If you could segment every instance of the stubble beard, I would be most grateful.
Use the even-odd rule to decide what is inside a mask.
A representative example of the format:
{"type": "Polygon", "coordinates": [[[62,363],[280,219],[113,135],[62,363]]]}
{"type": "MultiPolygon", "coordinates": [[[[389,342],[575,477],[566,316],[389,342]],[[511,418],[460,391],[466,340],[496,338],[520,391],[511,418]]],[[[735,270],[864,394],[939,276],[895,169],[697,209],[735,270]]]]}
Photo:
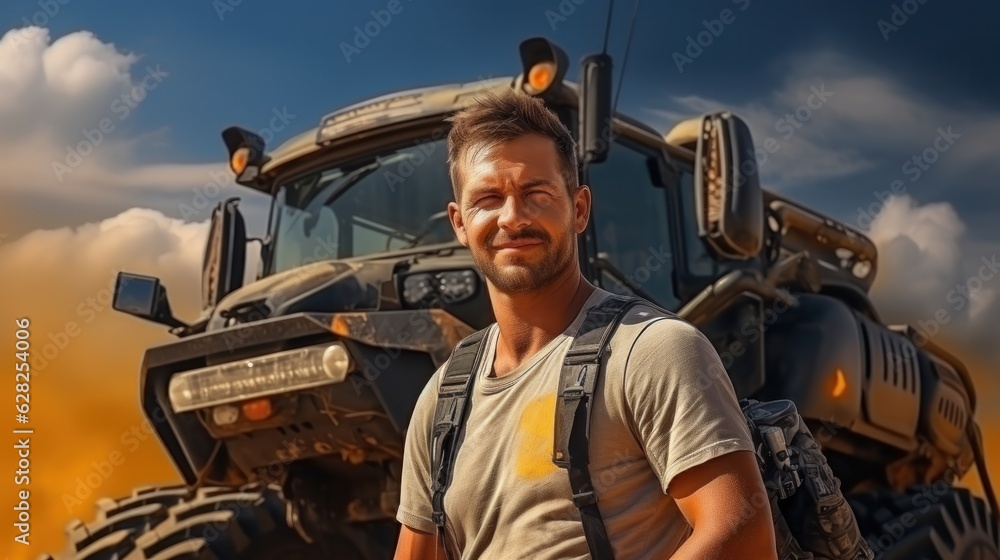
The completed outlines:
{"type": "Polygon", "coordinates": [[[558,245],[553,245],[550,239],[542,244],[547,251],[538,264],[522,263],[498,265],[494,261],[497,250],[489,247],[472,253],[473,258],[483,274],[495,288],[504,293],[524,293],[538,290],[549,285],[572,264],[573,252],[571,243],[575,243],[574,236],[570,235],[558,245]]]}

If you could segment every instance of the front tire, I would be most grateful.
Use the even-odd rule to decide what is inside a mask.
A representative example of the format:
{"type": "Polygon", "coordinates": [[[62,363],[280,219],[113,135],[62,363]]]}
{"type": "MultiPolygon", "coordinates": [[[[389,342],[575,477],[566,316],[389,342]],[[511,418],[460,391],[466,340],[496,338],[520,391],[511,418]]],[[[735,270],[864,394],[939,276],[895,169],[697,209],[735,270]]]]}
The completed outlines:
{"type": "Polygon", "coordinates": [[[69,544],[64,552],[56,556],[44,554],[38,560],[263,560],[274,558],[285,560],[304,560],[325,557],[324,548],[307,543],[285,523],[285,503],[278,487],[236,489],[219,487],[207,487],[193,490],[180,486],[143,488],[134,490],[131,497],[120,500],[102,499],[96,503],[97,517],[90,525],[76,519],[66,527],[69,544]]]}
{"type": "Polygon", "coordinates": [[[940,485],[920,485],[903,494],[883,490],[850,496],[850,500],[860,527],[878,560],[1000,560],[1000,524],[995,514],[991,514],[983,500],[972,495],[968,490],[940,485]]]}

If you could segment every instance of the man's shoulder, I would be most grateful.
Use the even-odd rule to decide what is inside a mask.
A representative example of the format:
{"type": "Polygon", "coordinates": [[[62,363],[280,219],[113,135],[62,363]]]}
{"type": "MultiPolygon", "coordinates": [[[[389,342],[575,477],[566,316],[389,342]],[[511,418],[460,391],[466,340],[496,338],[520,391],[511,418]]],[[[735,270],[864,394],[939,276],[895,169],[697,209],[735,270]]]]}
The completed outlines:
{"type": "Polygon", "coordinates": [[[620,368],[650,367],[672,369],[695,368],[701,370],[715,366],[719,358],[716,350],[704,333],[693,324],[676,314],[642,299],[629,309],[622,318],[609,343],[612,364],[620,368]]]}
{"type": "Polygon", "coordinates": [[[689,322],[676,314],[642,298],[633,298],[635,301],[629,308],[621,319],[611,340],[611,346],[616,347],[624,345],[631,347],[641,338],[643,343],[650,341],[654,342],[661,341],[665,343],[672,341],[686,343],[694,339],[700,339],[704,336],[699,329],[689,322]]]}

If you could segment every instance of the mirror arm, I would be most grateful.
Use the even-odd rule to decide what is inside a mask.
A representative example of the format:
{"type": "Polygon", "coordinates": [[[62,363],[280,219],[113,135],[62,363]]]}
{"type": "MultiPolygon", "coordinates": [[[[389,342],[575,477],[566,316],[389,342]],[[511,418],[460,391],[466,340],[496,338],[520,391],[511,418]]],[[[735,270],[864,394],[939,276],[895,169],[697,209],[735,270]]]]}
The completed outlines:
{"type": "Polygon", "coordinates": [[[695,296],[677,312],[677,315],[697,326],[701,326],[705,321],[716,316],[720,310],[724,309],[737,297],[746,292],[752,293],[765,300],[781,300],[790,307],[797,307],[797,298],[786,290],[775,287],[772,283],[759,272],[754,270],[741,269],[732,271],[708,286],[695,296]]]}
{"type": "Polygon", "coordinates": [[[183,324],[173,327],[168,330],[170,334],[181,338],[195,334],[205,332],[209,321],[209,316],[192,324],[183,324]]]}
{"type": "Polygon", "coordinates": [[[171,331],[178,329],[185,329],[191,326],[181,321],[174,316],[170,307],[165,288],[160,284],[157,296],[158,302],[156,308],[158,311],[152,318],[154,321],[171,327],[171,331]]]}

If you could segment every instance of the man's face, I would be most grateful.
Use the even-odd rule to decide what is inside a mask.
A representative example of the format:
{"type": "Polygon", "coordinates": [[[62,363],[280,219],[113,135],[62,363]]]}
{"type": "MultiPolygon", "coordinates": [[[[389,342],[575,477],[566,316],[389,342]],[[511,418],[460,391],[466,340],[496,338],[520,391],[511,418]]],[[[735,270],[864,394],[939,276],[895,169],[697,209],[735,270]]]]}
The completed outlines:
{"type": "Polygon", "coordinates": [[[576,237],[586,226],[590,208],[590,192],[585,185],[572,194],[568,193],[554,141],[540,135],[526,135],[466,158],[462,164],[460,200],[449,205],[449,214],[457,237],[462,244],[470,248],[473,258],[488,280],[499,290],[506,293],[529,292],[546,286],[569,267],[576,264],[576,237]]]}

